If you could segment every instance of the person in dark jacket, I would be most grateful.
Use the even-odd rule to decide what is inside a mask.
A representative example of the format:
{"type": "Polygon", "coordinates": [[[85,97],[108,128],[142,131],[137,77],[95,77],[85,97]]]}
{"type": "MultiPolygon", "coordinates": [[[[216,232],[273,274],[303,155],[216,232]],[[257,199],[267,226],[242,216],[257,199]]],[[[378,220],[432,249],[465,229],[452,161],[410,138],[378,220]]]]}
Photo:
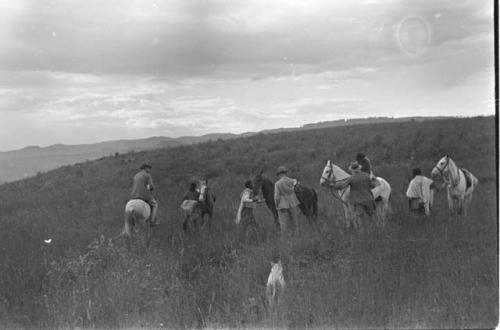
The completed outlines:
{"type": "Polygon", "coordinates": [[[375,209],[375,204],[373,195],[371,189],[375,188],[377,185],[370,177],[367,173],[362,171],[361,165],[356,160],[350,164],[349,169],[353,175],[346,179],[333,184],[333,187],[337,189],[343,189],[348,185],[350,186],[349,201],[353,206],[355,215],[359,218],[365,213],[370,217],[374,215],[375,209]]]}
{"type": "Polygon", "coordinates": [[[371,162],[365,154],[360,152],[356,155],[356,159],[358,163],[361,167],[361,171],[366,173],[370,175],[371,178],[373,176],[373,172],[371,162]]]}
{"type": "Polygon", "coordinates": [[[200,196],[200,192],[197,189],[197,185],[195,182],[191,182],[188,190],[184,195],[182,199],[182,201],[189,200],[193,200],[198,201],[200,196]]]}
{"type": "Polygon", "coordinates": [[[133,177],[133,185],[131,195],[131,199],[140,199],[144,201],[149,204],[151,208],[150,225],[155,226],[160,225],[156,218],[158,206],[158,202],[156,200],[153,196],[152,192],[154,189],[153,181],[150,173],[151,165],[147,163],[141,164],[140,171],[133,177]]]}

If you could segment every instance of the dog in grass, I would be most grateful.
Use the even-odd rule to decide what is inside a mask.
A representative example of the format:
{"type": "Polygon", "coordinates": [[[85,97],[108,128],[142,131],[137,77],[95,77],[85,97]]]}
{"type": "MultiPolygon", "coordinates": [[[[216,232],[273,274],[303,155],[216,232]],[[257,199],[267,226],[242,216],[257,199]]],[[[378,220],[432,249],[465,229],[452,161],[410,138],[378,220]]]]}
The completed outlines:
{"type": "Polygon", "coordinates": [[[283,273],[283,267],[280,259],[277,263],[271,262],[271,270],[268,279],[266,287],[266,294],[269,308],[272,308],[280,303],[281,300],[284,293],[285,283],[283,273]]]}

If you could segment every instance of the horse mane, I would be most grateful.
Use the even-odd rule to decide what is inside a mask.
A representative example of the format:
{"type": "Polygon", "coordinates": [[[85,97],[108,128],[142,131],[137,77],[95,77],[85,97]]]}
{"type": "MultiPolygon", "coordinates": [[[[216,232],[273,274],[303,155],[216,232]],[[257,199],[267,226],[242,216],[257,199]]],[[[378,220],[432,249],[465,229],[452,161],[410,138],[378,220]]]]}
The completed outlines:
{"type": "Polygon", "coordinates": [[[337,173],[339,172],[345,177],[339,177],[338,175],[334,174],[337,179],[338,180],[342,180],[348,177],[350,177],[350,174],[345,171],[340,167],[336,165],[333,163],[331,163],[332,170],[337,173]]]}
{"type": "Polygon", "coordinates": [[[273,195],[270,197],[274,198],[274,182],[272,181],[268,178],[264,176],[262,176],[261,190],[263,194],[265,197],[269,195],[269,194],[273,195]]]}

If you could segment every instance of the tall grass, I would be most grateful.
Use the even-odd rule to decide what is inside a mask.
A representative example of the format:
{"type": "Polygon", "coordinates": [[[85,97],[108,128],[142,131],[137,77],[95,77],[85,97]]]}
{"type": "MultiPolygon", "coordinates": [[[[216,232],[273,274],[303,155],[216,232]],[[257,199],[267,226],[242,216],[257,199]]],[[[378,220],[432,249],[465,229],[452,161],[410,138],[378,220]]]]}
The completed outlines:
{"type": "MultiPolygon", "coordinates": [[[[156,232],[151,252],[143,254],[139,248],[127,254],[121,245],[102,238],[95,241],[82,257],[51,264],[43,285],[43,306],[48,316],[44,321],[47,327],[146,327],[150,328],[207,327],[283,327],[298,328],[319,327],[352,328],[486,328],[496,326],[498,315],[496,237],[493,195],[488,195],[487,183],[484,190],[478,189],[475,202],[468,217],[450,217],[445,213],[444,196],[438,196],[434,214],[424,219],[401,212],[394,215],[385,229],[367,223],[362,231],[338,226],[332,217],[320,217],[318,224],[311,228],[302,217],[299,234],[283,237],[273,232],[270,216],[265,209],[259,210],[258,216],[268,234],[255,241],[244,242],[229,218],[217,217],[217,222],[211,231],[206,228],[196,233],[181,235],[173,222],[156,232]],[[287,287],[278,315],[269,313],[263,295],[271,260],[280,258],[284,264],[287,287]]],[[[404,200],[398,200],[397,208],[403,209],[404,200]]],[[[329,200],[326,208],[337,209],[329,200]]]]}

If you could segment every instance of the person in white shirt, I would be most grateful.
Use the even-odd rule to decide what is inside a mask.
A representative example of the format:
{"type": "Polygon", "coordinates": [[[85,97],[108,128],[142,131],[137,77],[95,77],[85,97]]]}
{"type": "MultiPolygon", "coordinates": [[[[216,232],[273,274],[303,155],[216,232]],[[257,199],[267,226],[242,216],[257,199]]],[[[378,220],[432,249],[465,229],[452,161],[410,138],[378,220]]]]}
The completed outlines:
{"type": "Polygon", "coordinates": [[[414,168],[412,172],[413,174],[413,178],[410,182],[406,194],[409,200],[409,207],[410,211],[414,213],[421,214],[429,215],[433,202],[434,195],[433,186],[433,180],[422,175],[420,168],[414,168]]]}

